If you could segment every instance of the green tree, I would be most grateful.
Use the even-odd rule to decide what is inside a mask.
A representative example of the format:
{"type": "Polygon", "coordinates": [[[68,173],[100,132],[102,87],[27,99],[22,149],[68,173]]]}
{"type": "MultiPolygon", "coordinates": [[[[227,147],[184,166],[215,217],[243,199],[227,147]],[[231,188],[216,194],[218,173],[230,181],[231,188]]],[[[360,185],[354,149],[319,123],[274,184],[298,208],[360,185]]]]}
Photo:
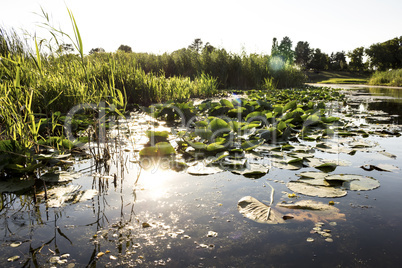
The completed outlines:
{"type": "Polygon", "coordinates": [[[278,43],[277,38],[274,37],[272,43],[271,52],[271,56],[274,57],[279,55],[279,47],[278,43]]]}
{"type": "Polygon", "coordinates": [[[198,53],[201,52],[202,48],[202,44],[203,44],[202,40],[200,38],[196,38],[191,45],[187,46],[189,47],[187,48],[198,53]]]}
{"type": "Polygon", "coordinates": [[[391,68],[394,69],[402,68],[402,35],[401,37],[392,39],[382,43],[378,43],[371,45],[368,49],[364,50],[369,57],[370,59],[370,67],[376,69],[383,71],[391,68]]]}
{"type": "Polygon", "coordinates": [[[207,42],[204,47],[203,49],[203,53],[204,52],[210,53],[215,50],[215,47],[213,46],[208,42],[207,42]]]}
{"type": "Polygon", "coordinates": [[[342,52],[331,53],[329,64],[329,68],[332,70],[338,71],[347,69],[346,55],[344,51],[340,51],[342,52]]]}
{"type": "Polygon", "coordinates": [[[322,53],[320,49],[316,48],[314,51],[311,62],[309,64],[309,68],[311,68],[317,71],[327,70],[328,69],[329,59],[328,55],[324,53],[322,53]]]}
{"type": "Polygon", "coordinates": [[[96,53],[101,53],[106,51],[102,48],[93,48],[89,51],[89,55],[96,53]]]}
{"type": "Polygon", "coordinates": [[[294,52],[292,49],[292,42],[289,37],[285,36],[281,41],[279,47],[278,46],[279,53],[282,58],[284,61],[285,62],[289,62],[291,65],[293,62],[294,56],[294,52]]]}
{"type": "Polygon", "coordinates": [[[305,68],[306,68],[311,60],[312,54],[312,48],[311,50],[308,42],[299,41],[295,49],[295,63],[299,65],[300,67],[305,68]]]}
{"type": "Polygon", "coordinates": [[[118,49],[118,51],[122,51],[125,52],[130,53],[132,52],[132,48],[130,46],[124,45],[120,45],[118,49]]]}
{"type": "Polygon", "coordinates": [[[358,72],[364,71],[364,65],[363,61],[364,51],[364,47],[358,47],[357,49],[356,47],[353,51],[349,51],[346,55],[350,58],[349,67],[351,71],[360,71],[358,72]]]}

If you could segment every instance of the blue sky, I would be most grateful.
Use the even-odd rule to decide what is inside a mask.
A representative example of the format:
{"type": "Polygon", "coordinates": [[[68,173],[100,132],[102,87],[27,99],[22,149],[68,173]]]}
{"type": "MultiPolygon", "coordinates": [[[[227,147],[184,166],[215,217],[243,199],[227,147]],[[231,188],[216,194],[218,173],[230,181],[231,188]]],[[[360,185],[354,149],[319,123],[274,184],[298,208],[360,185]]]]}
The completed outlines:
{"type": "Polygon", "coordinates": [[[108,51],[116,51],[121,44],[130,45],[135,52],[165,53],[186,47],[196,38],[200,38],[216,47],[224,48],[229,51],[240,54],[243,49],[248,53],[270,53],[273,38],[280,40],[285,36],[290,37],[294,46],[300,41],[308,41],[311,48],[319,48],[326,53],[341,51],[349,51],[360,46],[369,47],[371,44],[388,40],[392,38],[402,36],[402,0],[351,0],[303,1],[299,0],[273,1],[249,0],[245,1],[207,0],[200,1],[184,0],[157,0],[129,1],[115,0],[111,1],[73,0],[1,0],[0,23],[5,28],[23,29],[42,38],[49,38],[48,33],[36,25],[44,20],[33,13],[41,13],[40,5],[52,16],[53,24],[66,32],[73,34],[66,6],[72,10],[84,41],[84,50],[87,54],[91,48],[101,47],[108,51]]]}

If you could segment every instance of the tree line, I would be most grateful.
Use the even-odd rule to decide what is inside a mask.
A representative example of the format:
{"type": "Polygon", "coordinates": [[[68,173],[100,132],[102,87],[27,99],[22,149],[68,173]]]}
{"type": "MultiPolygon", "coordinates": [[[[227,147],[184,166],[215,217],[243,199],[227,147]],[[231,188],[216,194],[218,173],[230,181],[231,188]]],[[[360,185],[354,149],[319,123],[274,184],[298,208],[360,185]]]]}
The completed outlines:
{"type": "MultiPolygon", "coordinates": [[[[293,43],[290,38],[286,36],[279,43],[277,38],[273,38],[271,52],[271,57],[276,57],[289,64],[296,64],[304,70],[311,69],[317,71],[329,70],[332,71],[343,71],[364,72],[376,70],[382,71],[390,69],[397,69],[402,68],[402,36],[380,43],[376,43],[367,48],[362,47],[358,47],[351,51],[345,52],[346,51],[332,52],[330,55],[323,52],[318,48],[311,48],[307,41],[299,41],[296,45],[294,51],[292,48],[293,43]]],[[[212,53],[216,48],[207,42],[204,46],[201,39],[197,38],[188,46],[187,50],[200,54],[205,53],[212,53]]],[[[121,45],[117,51],[132,52],[132,47],[125,45],[121,45]]],[[[106,52],[101,48],[94,48],[88,53],[91,54],[98,52],[106,52]]],[[[173,52],[172,54],[183,52],[183,49],[173,52]]]]}
{"type": "Polygon", "coordinates": [[[284,38],[278,46],[276,38],[273,39],[272,52],[271,54],[280,56],[285,60],[296,63],[296,64],[305,69],[340,71],[340,70],[359,71],[359,72],[377,70],[382,71],[390,69],[397,69],[402,68],[402,36],[380,43],[372,44],[369,48],[359,47],[346,53],[342,51],[329,54],[324,53],[318,48],[310,48],[309,42],[303,41],[299,41],[296,46],[294,52],[291,48],[291,40],[287,37],[284,38]],[[348,63],[346,57],[350,58],[348,63]]]}

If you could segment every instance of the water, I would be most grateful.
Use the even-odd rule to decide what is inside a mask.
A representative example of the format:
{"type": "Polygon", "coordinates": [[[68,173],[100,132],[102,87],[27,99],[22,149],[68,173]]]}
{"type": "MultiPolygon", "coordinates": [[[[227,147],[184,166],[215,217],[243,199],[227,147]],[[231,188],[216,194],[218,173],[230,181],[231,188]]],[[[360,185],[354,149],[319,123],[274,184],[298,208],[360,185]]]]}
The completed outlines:
{"type": "MultiPolygon", "coordinates": [[[[311,220],[301,221],[288,220],[286,224],[271,225],[258,223],[243,217],[237,210],[237,203],[243,197],[248,195],[269,204],[271,191],[267,183],[275,187],[274,204],[289,200],[286,184],[289,180],[295,180],[301,171],[318,171],[312,167],[296,171],[280,169],[272,166],[268,174],[258,179],[251,179],[228,172],[205,176],[192,176],[182,172],[163,170],[163,163],[153,162],[149,164],[150,168],[140,172],[132,151],[114,155],[109,170],[95,169],[93,159],[81,160],[73,167],[83,175],[69,184],[82,185],[82,189],[97,189],[99,194],[90,200],[67,204],[60,208],[48,208],[43,204],[35,207],[31,194],[2,194],[2,208],[0,212],[0,260],[2,266],[19,267],[68,267],[122,266],[219,267],[333,267],[337,266],[356,267],[398,267],[401,260],[400,254],[402,231],[401,194],[402,184],[400,168],[391,172],[363,170],[360,166],[386,164],[401,167],[402,149],[399,145],[402,137],[379,137],[374,135],[366,139],[379,145],[375,147],[397,156],[393,159],[374,150],[367,152],[359,151],[354,155],[317,152],[316,157],[352,161],[352,166],[337,167],[336,173],[359,174],[376,178],[382,184],[379,188],[369,191],[349,191],[345,197],[337,198],[299,197],[327,203],[331,200],[337,202],[335,206],[345,216],[336,220],[323,220],[325,229],[330,229],[333,242],[327,242],[320,235],[310,233],[317,220],[311,213],[311,220]],[[64,255],[64,264],[51,263],[52,257],[64,255]],[[9,263],[7,259],[16,255],[21,257],[17,260],[9,263]],[[105,178],[94,176],[94,173],[113,175],[105,178]],[[14,241],[23,243],[17,247],[10,247],[14,241]],[[216,232],[218,236],[207,236],[210,231],[216,232]],[[309,237],[315,238],[313,243],[306,242],[309,237]]],[[[354,94],[355,101],[350,105],[358,105],[363,113],[369,110],[380,110],[393,115],[401,115],[402,98],[399,91],[393,95],[384,91],[359,88],[354,94]]],[[[400,117],[395,116],[385,123],[391,128],[401,124],[400,117]]]]}

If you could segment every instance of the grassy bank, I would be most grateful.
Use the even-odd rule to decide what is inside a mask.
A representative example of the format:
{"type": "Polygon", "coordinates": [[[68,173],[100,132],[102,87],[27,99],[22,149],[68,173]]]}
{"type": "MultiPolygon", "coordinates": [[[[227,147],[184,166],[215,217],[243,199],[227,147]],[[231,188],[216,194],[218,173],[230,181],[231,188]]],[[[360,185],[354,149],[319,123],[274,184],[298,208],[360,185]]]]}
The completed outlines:
{"type": "Polygon", "coordinates": [[[379,72],[380,71],[375,72],[371,78],[370,77],[369,84],[372,85],[376,85],[395,86],[402,87],[402,69],[398,69],[396,70],[385,71],[379,72]]]}
{"type": "Polygon", "coordinates": [[[359,73],[342,71],[343,72],[329,71],[321,71],[317,73],[313,71],[308,71],[306,74],[308,78],[308,81],[312,83],[329,84],[367,84],[370,77],[370,75],[368,74],[362,73],[364,74],[359,73]]]}
{"type": "MultiPolygon", "coordinates": [[[[50,44],[34,39],[35,45],[32,50],[14,31],[0,30],[0,109],[2,110],[0,118],[0,176],[31,173],[44,164],[37,156],[44,148],[53,147],[61,151],[65,149],[70,150],[74,145],[68,138],[66,124],[71,125],[74,136],[87,130],[88,125],[94,125],[95,132],[94,139],[101,131],[96,127],[106,127],[110,123],[102,120],[123,116],[128,106],[165,102],[170,100],[185,102],[194,97],[206,98],[216,95],[218,88],[263,89],[293,87],[303,84],[305,75],[295,67],[272,58],[267,55],[239,55],[228,53],[223,49],[206,50],[199,52],[188,49],[182,49],[169,54],[158,55],[126,52],[84,54],[82,40],[72,13],[68,10],[74,30],[74,38],[68,38],[74,48],[73,52],[60,49],[55,49],[43,54],[41,46],[60,48],[59,44],[50,44]]],[[[61,32],[50,29],[55,39],[61,32]]],[[[87,140],[91,138],[88,133],[87,140]]]]}

